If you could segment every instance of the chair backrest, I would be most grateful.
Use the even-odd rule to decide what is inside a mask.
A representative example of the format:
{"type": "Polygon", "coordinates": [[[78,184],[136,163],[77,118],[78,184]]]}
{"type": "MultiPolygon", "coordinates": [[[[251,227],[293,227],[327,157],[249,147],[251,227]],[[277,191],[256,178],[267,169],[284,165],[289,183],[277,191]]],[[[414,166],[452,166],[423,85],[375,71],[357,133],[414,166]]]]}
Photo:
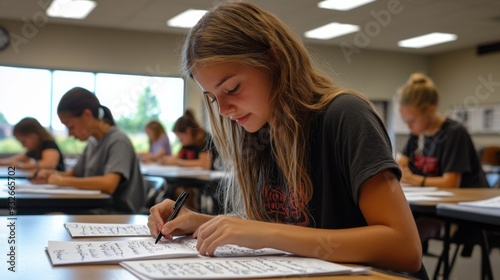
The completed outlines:
{"type": "Polygon", "coordinates": [[[162,177],[156,176],[144,176],[144,177],[146,184],[146,197],[145,208],[147,208],[148,209],[156,204],[161,201],[167,189],[167,184],[166,180],[162,177]]]}
{"type": "Polygon", "coordinates": [[[492,188],[499,188],[500,186],[500,174],[498,173],[486,173],[486,178],[491,189],[492,188]]]}

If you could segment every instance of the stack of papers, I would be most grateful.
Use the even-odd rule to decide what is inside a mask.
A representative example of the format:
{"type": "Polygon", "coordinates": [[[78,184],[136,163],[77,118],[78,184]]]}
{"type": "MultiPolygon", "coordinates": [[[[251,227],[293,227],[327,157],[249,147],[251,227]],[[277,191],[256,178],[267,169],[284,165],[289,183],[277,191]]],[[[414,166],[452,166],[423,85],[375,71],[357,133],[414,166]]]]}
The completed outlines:
{"type": "Polygon", "coordinates": [[[229,258],[205,258],[199,259],[193,258],[165,260],[132,261],[122,262],[119,264],[141,279],[233,279],[275,277],[284,278],[294,276],[310,276],[350,274],[368,274],[371,268],[365,267],[350,267],[317,259],[296,257],[292,256],[267,256],[256,258],[249,257],[229,258]]]}
{"type": "Polygon", "coordinates": [[[475,201],[464,202],[460,202],[457,204],[462,205],[471,206],[485,208],[489,208],[500,209],[500,196],[499,196],[488,199],[475,201]]]}
{"type": "Polygon", "coordinates": [[[438,190],[438,187],[426,187],[406,186],[402,186],[407,201],[439,201],[441,197],[446,197],[453,196],[453,193],[445,191],[438,190]]]}
{"type": "MultiPolygon", "coordinates": [[[[173,241],[160,241],[157,245],[153,237],[128,240],[110,241],[49,241],[47,249],[53,265],[81,264],[102,263],[117,263],[128,260],[136,260],[165,258],[198,257],[198,252],[196,249],[196,239],[190,238],[179,238],[173,241]]],[[[232,245],[225,245],[217,248],[214,256],[223,257],[258,256],[279,255],[286,255],[286,252],[273,249],[260,249],[256,250],[232,245]]]]}
{"type": "Polygon", "coordinates": [[[147,237],[151,235],[149,229],[147,225],[141,224],[105,224],[101,223],[97,224],[87,223],[65,223],[64,225],[71,237],[110,237],[114,236],[118,237],[129,236],[138,236],[147,237]]]}
{"type": "MultiPolygon", "coordinates": [[[[370,267],[351,267],[312,258],[305,258],[294,256],[287,252],[269,248],[259,249],[253,249],[232,245],[219,246],[215,252],[215,257],[200,256],[196,248],[197,240],[188,235],[172,240],[163,240],[156,244],[154,238],[132,238],[128,240],[104,241],[49,241],[46,249],[53,265],[90,264],[119,264],[140,279],[235,279],[271,277],[280,277],[321,275],[368,274],[372,271],[370,267]]],[[[66,223],[65,227],[72,237],[137,236],[149,235],[149,231],[145,225],[111,224],[76,223],[66,223]]]]}

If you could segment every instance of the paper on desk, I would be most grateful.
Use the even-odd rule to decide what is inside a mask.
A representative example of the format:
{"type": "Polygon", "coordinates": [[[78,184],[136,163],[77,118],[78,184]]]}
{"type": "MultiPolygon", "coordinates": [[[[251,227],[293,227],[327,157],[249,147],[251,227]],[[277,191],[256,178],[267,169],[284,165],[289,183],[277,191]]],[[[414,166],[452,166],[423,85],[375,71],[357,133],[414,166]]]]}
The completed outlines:
{"type": "Polygon", "coordinates": [[[421,195],[414,195],[406,196],[406,194],[405,194],[407,202],[408,201],[438,201],[442,200],[438,197],[429,196],[421,195]]]}
{"type": "Polygon", "coordinates": [[[422,191],[420,192],[404,192],[404,193],[406,197],[417,196],[422,196],[441,197],[447,197],[455,195],[451,192],[445,191],[422,191]]]}
{"type": "Polygon", "coordinates": [[[488,199],[475,201],[464,202],[460,202],[457,204],[461,205],[464,205],[478,207],[489,208],[493,208],[500,209],[500,196],[499,196],[488,199]]]}
{"type": "Polygon", "coordinates": [[[119,264],[141,279],[226,279],[249,278],[285,277],[306,275],[309,276],[351,274],[367,274],[371,271],[369,267],[350,267],[316,259],[291,256],[268,256],[264,257],[212,258],[191,258],[164,260],[132,261],[122,262],[119,264]]]}
{"type": "Polygon", "coordinates": [[[430,187],[412,186],[402,186],[403,191],[406,192],[424,192],[433,191],[437,190],[437,187],[430,187]]]}
{"type": "MultiPolygon", "coordinates": [[[[53,265],[78,264],[105,263],[118,263],[122,261],[135,260],[140,260],[164,258],[197,257],[200,255],[196,249],[196,240],[191,238],[179,238],[173,241],[162,241],[155,245],[155,238],[140,238],[140,239],[113,241],[49,241],[47,249],[53,265]]],[[[255,250],[243,247],[232,245],[225,245],[217,248],[214,255],[222,257],[245,256],[259,256],[283,254],[288,254],[285,252],[273,249],[261,249],[255,250]]]]}
{"type": "Polygon", "coordinates": [[[71,237],[107,237],[134,236],[151,236],[149,229],[147,225],[141,224],[115,224],[93,223],[65,223],[64,225],[71,237]]]}
{"type": "Polygon", "coordinates": [[[102,192],[99,190],[92,190],[80,189],[72,187],[66,187],[49,184],[16,184],[16,193],[27,193],[50,194],[99,194],[102,192]]]}
{"type": "Polygon", "coordinates": [[[403,191],[407,201],[438,201],[441,199],[438,197],[447,197],[455,195],[451,192],[438,190],[436,187],[423,187],[407,186],[403,186],[403,191]]]}

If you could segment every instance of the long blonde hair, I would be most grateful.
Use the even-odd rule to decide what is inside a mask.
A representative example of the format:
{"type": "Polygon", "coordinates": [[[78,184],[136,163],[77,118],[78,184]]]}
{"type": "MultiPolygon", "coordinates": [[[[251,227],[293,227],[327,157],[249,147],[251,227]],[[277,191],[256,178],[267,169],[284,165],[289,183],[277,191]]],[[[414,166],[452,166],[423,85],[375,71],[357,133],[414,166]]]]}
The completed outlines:
{"type": "Polygon", "coordinates": [[[222,184],[225,188],[225,209],[237,213],[250,219],[270,220],[264,210],[261,189],[272,177],[268,162],[269,157],[278,164],[283,182],[293,196],[292,203],[297,206],[310,200],[312,196],[312,183],[309,173],[308,139],[310,131],[309,122],[337,96],[347,92],[333,83],[326,75],[313,65],[308,53],[301,41],[275,16],[250,3],[228,1],[220,4],[208,11],[187,36],[183,51],[183,69],[186,75],[192,77],[192,71],[198,64],[225,62],[241,62],[251,66],[268,69],[272,76],[273,85],[270,99],[272,114],[269,125],[255,133],[249,133],[229,119],[218,114],[217,103],[211,103],[206,96],[207,112],[214,144],[220,155],[227,171],[231,176],[222,184]]]}

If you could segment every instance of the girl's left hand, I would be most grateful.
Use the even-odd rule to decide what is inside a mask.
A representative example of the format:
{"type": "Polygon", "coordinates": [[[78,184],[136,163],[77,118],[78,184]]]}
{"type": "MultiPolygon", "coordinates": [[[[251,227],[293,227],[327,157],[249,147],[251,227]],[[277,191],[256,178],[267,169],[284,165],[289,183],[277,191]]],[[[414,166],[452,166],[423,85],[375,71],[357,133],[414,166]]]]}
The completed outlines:
{"type": "Polygon", "coordinates": [[[262,222],[242,219],[237,217],[224,215],[220,215],[207,222],[197,228],[193,235],[193,237],[197,238],[197,249],[201,255],[214,256],[214,253],[217,247],[228,244],[232,244],[253,249],[258,249],[267,247],[265,243],[267,239],[265,237],[265,229],[269,227],[262,222]]]}

